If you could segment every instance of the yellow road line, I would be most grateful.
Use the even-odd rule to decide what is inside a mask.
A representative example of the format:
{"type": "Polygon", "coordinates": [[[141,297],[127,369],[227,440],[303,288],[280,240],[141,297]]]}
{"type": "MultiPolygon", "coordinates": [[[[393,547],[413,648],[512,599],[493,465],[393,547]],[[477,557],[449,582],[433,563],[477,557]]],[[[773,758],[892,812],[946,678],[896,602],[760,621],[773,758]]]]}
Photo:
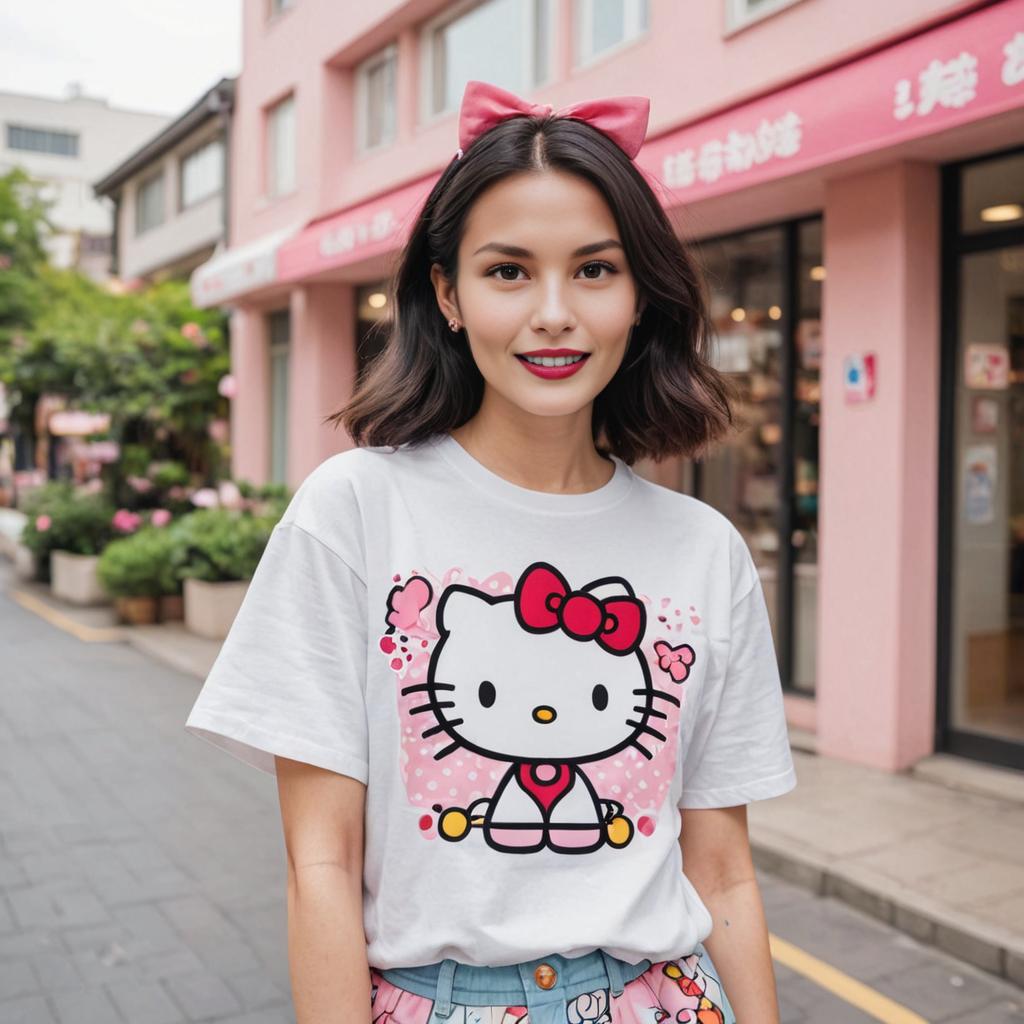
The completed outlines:
{"type": "Polygon", "coordinates": [[[51,624],[71,634],[81,641],[88,643],[103,643],[120,642],[124,640],[123,632],[119,629],[107,627],[90,627],[77,622],[33,595],[19,590],[12,590],[9,595],[23,607],[33,612],[51,624]]]}
{"type": "Polygon", "coordinates": [[[794,945],[770,933],[769,937],[772,958],[785,966],[884,1024],[930,1024],[927,1020],[914,1012],[794,945]]]}

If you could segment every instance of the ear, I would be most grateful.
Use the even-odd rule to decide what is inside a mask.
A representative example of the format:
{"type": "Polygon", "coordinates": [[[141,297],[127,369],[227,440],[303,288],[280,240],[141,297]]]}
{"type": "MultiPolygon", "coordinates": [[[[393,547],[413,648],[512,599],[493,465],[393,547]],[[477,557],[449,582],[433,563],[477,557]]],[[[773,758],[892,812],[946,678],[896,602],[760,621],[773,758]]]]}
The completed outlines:
{"type": "Polygon", "coordinates": [[[439,264],[433,262],[430,272],[431,281],[434,288],[440,310],[446,320],[455,317],[461,319],[457,304],[454,285],[448,280],[439,264]]]}

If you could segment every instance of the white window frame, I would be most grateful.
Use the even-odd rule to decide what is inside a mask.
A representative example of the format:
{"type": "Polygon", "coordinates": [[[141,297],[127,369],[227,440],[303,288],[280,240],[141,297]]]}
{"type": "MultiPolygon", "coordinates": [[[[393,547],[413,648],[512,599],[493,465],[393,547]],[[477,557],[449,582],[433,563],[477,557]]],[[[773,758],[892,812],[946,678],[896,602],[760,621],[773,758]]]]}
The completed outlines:
{"type": "Polygon", "coordinates": [[[178,211],[184,211],[200,204],[206,200],[221,193],[223,188],[223,177],[225,154],[224,142],[220,136],[215,136],[196,146],[180,157],[179,164],[178,182],[179,186],[178,203],[178,211]],[[213,188],[188,202],[185,201],[185,169],[190,160],[197,157],[209,148],[216,146],[220,148],[220,173],[217,181],[213,188]]]}
{"type": "Polygon", "coordinates": [[[167,183],[165,169],[161,168],[159,172],[149,175],[138,182],[135,195],[135,233],[136,237],[154,230],[167,222],[168,215],[167,204],[167,183]],[[161,197],[161,214],[160,219],[150,224],[143,226],[139,215],[142,207],[142,195],[145,187],[159,182],[161,197]]]}
{"type": "Polygon", "coordinates": [[[397,135],[398,103],[398,47],[396,43],[392,43],[362,62],[356,69],[355,94],[355,129],[356,151],[358,155],[368,154],[384,149],[395,142],[397,135]],[[392,98],[392,121],[389,132],[374,146],[368,145],[369,112],[368,108],[369,96],[369,76],[377,67],[388,62],[393,62],[395,67],[395,94],[392,98]]]}
{"type": "Polygon", "coordinates": [[[297,105],[296,93],[292,92],[266,108],[265,133],[266,200],[275,200],[293,194],[298,186],[297,146],[298,142],[297,105]],[[280,110],[286,103],[291,103],[292,136],[290,143],[292,150],[293,180],[288,188],[282,188],[276,179],[277,143],[275,128],[275,117],[279,115],[280,110]]]}
{"type": "Polygon", "coordinates": [[[590,50],[593,33],[593,22],[594,0],[575,0],[574,23],[576,27],[574,43],[575,68],[582,68],[602,60],[636,44],[650,34],[651,6],[650,0],[625,0],[624,20],[625,24],[624,37],[618,43],[596,52],[590,50]],[[643,26],[643,16],[645,2],[647,26],[643,26]]]}
{"type": "Polygon", "coordinates": [[[755,10],[750,8],[750,0],[725,0],[725,26],[723,38],[736,33],[802,1],[803,0],[764,0],[755,10]]]}
{"type": "MultiPolygon", "coordinates": [[[[422,127],[444,119],[457,112],[458,104],[439,111],[433,111],[434,79],[433,39],[437,32],[476,8],[484,5],[490,0],[461,0],[422,26],[420,34],[420,66],[421,70],[419,122],[422,127]]],[[[547,75],[541,80],[533,82],[533,72],[537,65],[537,56],[534,46],[536,38],[536,14],[537,6],[534,0],[521,0],[523,7],[523,20],[521,28],[526,44],[524,48],[525,65],[522,69],[523,80],[530,83],[520,94],[527,96],[534,90],[552,81],[554,57],[557,50],[555,35],[557,28],[557,17],[556,10],[560,5],[560,0],[550,0],[547,4],[547,35],[549,52],[546,56],[547,75]]]]}

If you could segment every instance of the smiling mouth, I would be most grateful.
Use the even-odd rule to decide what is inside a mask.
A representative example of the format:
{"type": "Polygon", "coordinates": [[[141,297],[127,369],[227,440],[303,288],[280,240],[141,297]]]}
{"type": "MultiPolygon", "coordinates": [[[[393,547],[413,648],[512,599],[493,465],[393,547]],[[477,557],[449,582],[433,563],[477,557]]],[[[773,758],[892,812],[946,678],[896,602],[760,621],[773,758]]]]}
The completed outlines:
{"type": "Polygon", "coordinates": [[[588,357],[589,353],[570,356],[540,356],[516,355],[517,358],[532,365],[552,367],[570,365],[580,362],[588,357]]]}

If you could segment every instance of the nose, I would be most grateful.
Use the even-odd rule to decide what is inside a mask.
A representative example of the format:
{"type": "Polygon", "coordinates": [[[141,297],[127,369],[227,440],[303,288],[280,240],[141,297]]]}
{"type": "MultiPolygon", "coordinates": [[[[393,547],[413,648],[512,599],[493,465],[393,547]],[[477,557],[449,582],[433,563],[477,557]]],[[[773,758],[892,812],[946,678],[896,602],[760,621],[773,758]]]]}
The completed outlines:
{"type": "Polygon", "coordinates": [[[532,328],[536,331],[542,330],[551,335],[561,334],[565,329],[575,327],[576,319],[566,299],[563,288],[563,283],[559,280],[552,280],[543,287],[539,305],[533,317],[532,328]]]}
{"type": "Polygon", "coordinates": [[[532,715],[535,721],[542,723],[550,723],[556,718],[557,714],[554,708],[547,706],[538,706],[533,710],[532,715]]]}

